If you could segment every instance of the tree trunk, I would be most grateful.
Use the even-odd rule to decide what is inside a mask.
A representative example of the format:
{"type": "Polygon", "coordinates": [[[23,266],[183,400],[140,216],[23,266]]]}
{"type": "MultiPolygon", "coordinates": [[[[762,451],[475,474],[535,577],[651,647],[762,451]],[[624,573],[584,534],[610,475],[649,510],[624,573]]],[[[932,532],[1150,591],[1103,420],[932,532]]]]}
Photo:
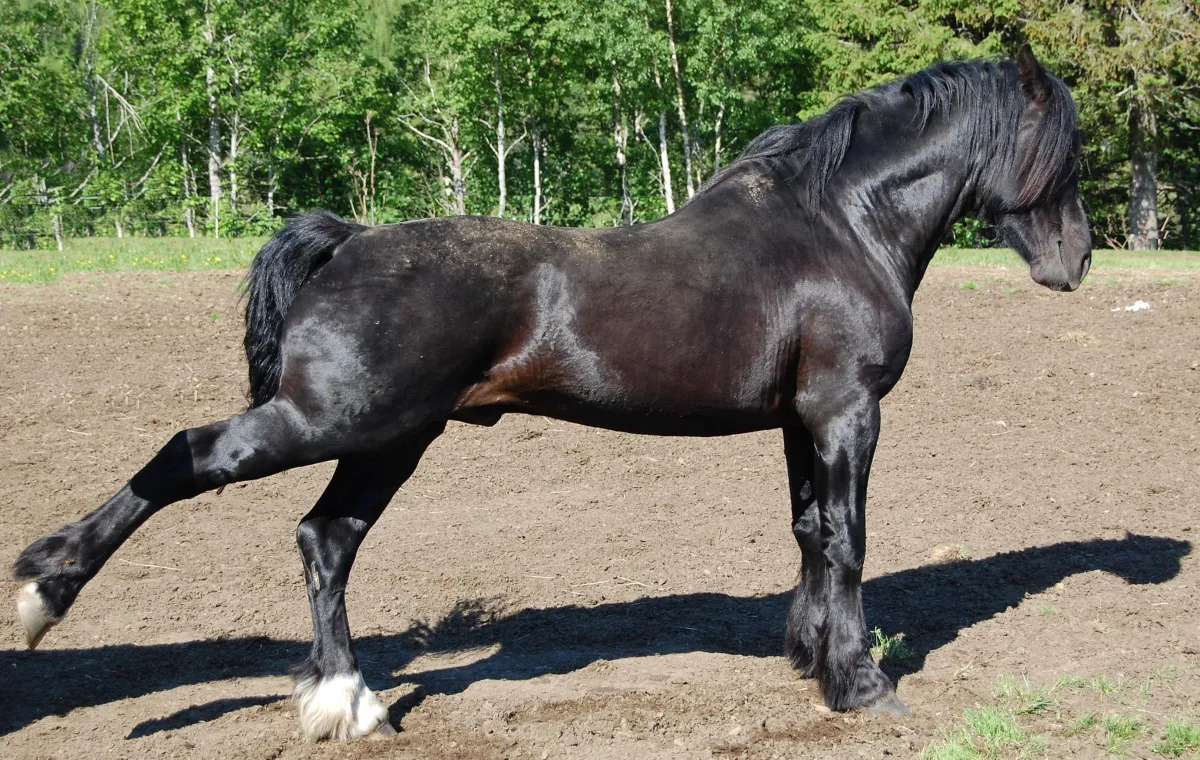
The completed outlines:
{"type": "Polygon", "coordinates": [[[61,215],[56,213],[52,218],[52,228],[58,251],[62,252],[64,247],[63,240],[63,231],[61,215]]]}
{"type": "Polygon", "coordinates": [[[714,165],[712,175],[718,173],[721,167],[722,135],[722,124],[726,106],[722,100],[715,123],[714,165]]]}
{"type": "MultiPolygon", "coordinates": [[[[436,118],[421,114],[414,114],[409,117],[401,117],[400,121],[411,131],[423,140],[438,147],[441,152],[445,165],[450,171],[450,204],[440,201],[455,215],[466,215],[467,175],[471,168],[467,163],[472,151],[464,151],[461,141],[461,120],[459,114],[453,109],[439,105],[437,94],[432,81],[430,60],[427,55],[424,64],[424,79],[429,90],[432,112],[436,118]],[[413,121],[436,128],[442,134],[440,138],[417,127],[413,121]]],[[[502,162],[504,156],[498,152],[497,157],[502,162]]],[[[439,168],[439,182],[444,178],[439,168]]]]}
{"type": "Polygon", "coordinates": [[[461,216],[466,214],[465,201],[467,193],[465,166],[465,156],[458,141],[460,125],[458,116],[453,116],[451,123],[450,133],[452,139],[448,156],[448,162],[451,173],[451,182],[452,204],[453,213],[461,216]]]}
{"type": "Polygon", "coordinates": [[[541,225],[542,203],[541,154],[541,137],[535,121],[531,130],[532,134],[533,178],[534,189],[532,223],[536,225],[541,225]]]}
{"type": "Polygon", "coordinates": [[[238,155],[240,131],[240,110],[236,101],[240,98],[240,91],[239,74],[236,66],[232,66],[232,61],[230,61],[232,68],[232,79],[233,95],[235,100],[234,111],[230,124],[229,147],[227,159],[230,188],[229,192],[230,196],[231,213],[235,222],[238,214],[238,183],[236,159],[238,155]]]}
{"type": "Polygon", "coordinates": [[[658,132],[661,172],[662,186],[666,208],[668,214],[674,213],[675,209],[667,138],[666,121],[666,112],[660,110],[658,120],[658,132]]]}
{"type": "Polygon", "coordinates": [[[620,222],[621,226],[632,226],[632,203],[629,190],[627,163],[627,154],[628,134],[621,106],[621,86],[620,81],[616,75],[616,64],[614,60],[613,65],[614,72],[613,79],[614,96],[613,105],[614,143],[616,154],[616,160],[619,172],[621,184],[621,199],[620,222]]]}
{"type": "Polygon", "coordinates": [[[1130,186],[1128,248],[1141,250],[1157,250],[1159,246],[1157,203],[1157,131],[1154,116],[1136,104],[1131,109],[1129,118],[1131,179],[1130,186]]]}
{"type": "Polygon", "coordinates": [[[267,213],[269,218],[274,217],[274,200],[276,189],[276,175],[273,151],[268,160],[268,178],[266,199],[267,213]]]}
{"type": "Polygon", "coordinates": [[[366,198],[364,204],[364,210],[368,224],[374,224],[376,219],[375,207],[376,191],[375,173],[376,167],[378,139],[380,129],[372,127],[373,112],[367,111],[365,118],[365,129],[369,154],[369,167],[364,183],[366,198]]]}
{"type": "Polygon", "coordinates": [[[180,155],[181,159],[184,208],[183,215],[185,224],[188,230],[190,238],[195,238],[194,208],[191,201],[193,194],[189,181],[191,174],[189,163],[186,139],[180,141],[180,155]]]}
{"type": "Polygon", "coordinates": [[[665,0],[668,29],[668,42],[676,88],[676,102],[681,125],[686,181],[686,188],[689,200],[695,193],[695,187],[693,183],[692,156],[688,124],[687,120],[681,72],[674,35],[672,0],[665,0]]]}
{"type": "Polygon", "coordinates": [[[220,174],[221,164],[220,154],[221,148],[220,122],[218,112],[218,101],[215,78],[215,71],[212,64],[212,60],[215,54],[214,44],[215,38],[211,17],[207,17],[203,35],[208,45],[209,62],[206,66],[205,80],[209,113],[208,128],[208,169],[210,196],[210,216],[213,226],[213,238],[219,238],[219,208],[222,191],[220,174]]]}
{"type": "Polygon", "coordinates": [[[105,157],[105,143],[101,136],[98,120],[97,101],[97,82],[95,72],[96,47],[99,34],[99,25],[95,1],[89,3],[86,9],[86,26],[84,30],[84,38],[82,42],[82,54],[85,68],[84,83],[88,98],[88,115],[91,125],[93,145],[98,157],[102,161],[105,157]]]}
{"type": "Polygon", "coordinates": [[[496,129],[496,144],[495,149],[497,160],[498,201],[497,206],[497,217],[503,218],[505,214],[507,193],[506,180],[506,162],[505,129],[499,47],[494,49],[494,82],[496,93],[497,112],[496,129]]]}

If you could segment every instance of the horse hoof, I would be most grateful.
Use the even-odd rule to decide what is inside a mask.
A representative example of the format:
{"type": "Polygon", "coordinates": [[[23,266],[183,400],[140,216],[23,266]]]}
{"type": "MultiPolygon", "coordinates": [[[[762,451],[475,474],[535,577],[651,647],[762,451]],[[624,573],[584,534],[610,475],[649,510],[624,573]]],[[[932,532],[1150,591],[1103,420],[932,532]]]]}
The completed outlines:
{"type": "Polygon", "coordinates": [[[51,616],[47,603],[38,590],[38,585],[35,580],[23,586],[18,593],[16,603],[18,614],[25,631],[27,646],[31,650],[36,648],[46,633],[63,618],[51,616]]]}
{"type": "Polygon", "coordinates": [[[397,730],[386,720],[368,737],[373,740],[390,740],[398,735],[397,730]]]}
{"type": "Polygon", "coordinates": [[[312,741],[330,740],[347,741],[370,737],[377,733],[387,736],[387,731],[395,732],[388,722],[388,710],[365,684],[359,672],[323,678],[311,677],[300,678],[296,683],[294,695],[298,705],[301,728],[305,736],[312,741]]]}
{"type": "Polygon", "coordinates": [[[910,711],[902,701],[898,698],[894,692],[891,692],[865,707],[865,711],[871,714],[897,718],[910,715],[910,711]]]}

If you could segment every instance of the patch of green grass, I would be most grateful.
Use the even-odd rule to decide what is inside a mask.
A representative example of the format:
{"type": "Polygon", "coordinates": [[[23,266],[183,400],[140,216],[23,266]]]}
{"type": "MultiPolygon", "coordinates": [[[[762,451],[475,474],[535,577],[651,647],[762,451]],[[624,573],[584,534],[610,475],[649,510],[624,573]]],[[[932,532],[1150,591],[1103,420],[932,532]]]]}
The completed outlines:
{"type": "Polygon", "coordinates": [[[1173,286],[1186,285],[1188,280],[1181,278],[1163,278],[1161,279],[1155,280],[1155,285],[1164,286],[1173,286]]]}
{"type": "Polygon", "coordinates": [[[1110,715],[1104,722],[1106,747],[1109,752],[1123,756],[1126,754],[1130,742],[1146,733],[1147,729],[1138,716],[1132,716],[1110,715]]]}
{"type": "Polygon", "coordinates": [[[1164,734],[1151,748],[1153,752],[1169,757],[1181,757],[1185,752],[1194,751],[1200,751],[1200,725],[1182,720],[1169,720],[1166,725],[1164,734]]]}
{"type": "Polygon", "coordinates": [[[1043,616],[1047,616],[1060,615],[1061,611],[1047,604],[1039,606],[1039,613],[1043,616]]]}
{"type": "Polygon", "coordinates": [[[902,663],[911,659],[915,656],[915,652],[912,648],[904,639],[904,633],[899,633],[893,636],[886,635],[880,628],[876,627],[872,632],[872,639],[871,654],[878,663],[902,663]]]}
{"type": "Polygon", "coordinates": [[[944,733],[941,739],[926,746],[921,753],[922,760],[966,760],[1013,755],[1023,757],[1039,753],[1045,749],[1045,738],[1039,735],[1034,735],[1021,728],[1012,712],[996,708],[974,708],[964,711],[962,721],[944,733]]]}
{"type": "Polygon", "coordinates": [[[1061,688],[1074,688],[1078,689],[1087,687],[1087,681],[1081,676],[1075,675],[1073,676],[1068,676],[1060,677],[1056,683],[1056,687],[1061,688]]]}
{"type": "Polygon", "coordinates": [[[64,251],[22,251],[0,250],[0,283],[46,283],[55,281],[63,274],[75,272],[172,271],[215,270],[245,268],[264,242],[263,238],[210,239],[206,238],[97,238],[69,239],[64,251]]]}
{"type": "Polygon", "coordinates": [[[209,320],[214,322],[223,320],[223,315],[218,312],[213,312],[208,315],[209,320]]]}
{"type": "Polygon", "coordinates": [[[973,291],[978,289],[978,285],[972,281],[965,281],[960,284],[960,290],[969,291],[973,291]]]}
{"type": "Polygon", "coordinates": [[[1034,689],[1028,679],[1023,676],[1019,679],[1011,676],[1001,676],[998,680],[997,688],[993,696],[998,700],[1004,703],[1019,715],[1039,715],[1056,706],[1056,702],[1050,695],[1050,690],[1044,686],[1034,689]]]}
{"type": "Polygon", "coordinates": [[[1180,678],[1178,668],[1172,664],[1165,664],[1157,669],[1154,678],[1158,681],[1169,684],[1173,683],[1180,678]]]}
{"type": "MultiPolygon", "coordinates": [[[[1200,252],[1188,251],[1138,251],[1093,249],[1092,271],[1107,269],[1162,269],[1185,270],[1200,269],[1200,252]]],[[[931,262],[932,266],[959,266],[1024,267],[1027,266],[1012,249],[966,249],[944,248],[938,251],[931,262]]]]}
{"type": "Polygon", "coordinates": [[[1089,730],[1095,727],[1098,723],[1098,719],[1095,713],[1089,711],[1077,719],[1064,733],[1067,738],[1089,730]]]}
{"type": "Polygon", "coordinates": [[[1117,684],[1102,675],[1094,677],[1090,684],[1091,688],[1105,695],[1108,695],[1117,689],[1117,684]]]}

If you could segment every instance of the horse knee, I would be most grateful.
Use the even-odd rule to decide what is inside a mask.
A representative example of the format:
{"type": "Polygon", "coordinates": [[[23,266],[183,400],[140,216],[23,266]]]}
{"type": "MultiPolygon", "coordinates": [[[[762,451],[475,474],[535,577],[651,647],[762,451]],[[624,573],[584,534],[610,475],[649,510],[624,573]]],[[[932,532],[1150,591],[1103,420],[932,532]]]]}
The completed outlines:
{"type": "Polygon", "coordinates": [[[805,551],[815,551],[819,552],[821,548],[820,521],[818,510],[814,504],[802,510],[796,517],[792,525],[792,532],[801,549],[805,551]]]}

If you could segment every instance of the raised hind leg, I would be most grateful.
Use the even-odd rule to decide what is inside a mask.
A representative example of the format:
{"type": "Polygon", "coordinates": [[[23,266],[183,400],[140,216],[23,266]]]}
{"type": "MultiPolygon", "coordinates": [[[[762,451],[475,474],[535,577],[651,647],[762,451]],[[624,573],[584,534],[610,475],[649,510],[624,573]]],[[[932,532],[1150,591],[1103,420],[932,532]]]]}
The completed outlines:
{"type": "Polygon", "coordinates": [[[813,483],[815,450],[811,435],[802,426],[784,428],[784,447],[788,473],[793,533],[802,552],[800,577],[788,612],[785,646],[785,651],[793,666],[807,678],[815,675],[815,658],[819,648],[820,632],[825,622],[827,603],[825,561],[821,546],[820,515],[813,483]]]}
{"type": "Polygon", "coordinates": [[[96,574],[120,545],[141,525],[163,507],[229,483],[264,477],[283,470],[330,457],[327,448],[292,405],[283,401],[274,401],[228,420],[179,432],[123,487],[100,508],[38,540],[24,550],[14,564],[14,578],[28,582],[19,591],[17,605],[30,649],[36,646],[47,631],[64,617],[84,585],[96,574]]]}
{"type": "Polygon", "coordinates": [[[400,445],[372,455],[341,459],[329,486],[297,529],[297,542],[304,566],[314,629],[314,641],[309,657],[295,669],[295,694],[302,731],[311,740],[331,739],[344,740],[362,737],[377,731],[386,736],[395,732],[387,721],[388,710],[364,683],[353,649],[345,605],[345,590],[358,547],[400,486],[413,472],[426,448],[444,429],[444,423],[436,423],[400,445]]]}

